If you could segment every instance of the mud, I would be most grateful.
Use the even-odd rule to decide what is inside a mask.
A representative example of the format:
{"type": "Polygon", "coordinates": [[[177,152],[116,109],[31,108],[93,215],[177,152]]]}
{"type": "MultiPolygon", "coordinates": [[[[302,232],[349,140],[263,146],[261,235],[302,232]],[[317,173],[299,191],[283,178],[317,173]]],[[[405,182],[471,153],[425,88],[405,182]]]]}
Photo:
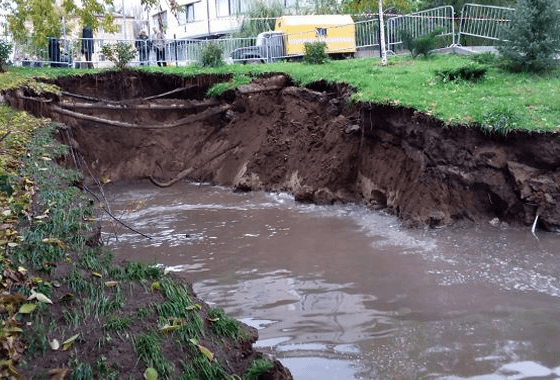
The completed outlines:
{"type": "Polygon", "coordinates": [[[450,127],[431,117],[407,108],[365,103],[350,104],[348,99],[353,89],[340,84],[315,83],[305,88],[296,87],[284,74],[269,74],[218,98],[206,99],[204,95],[211,84],[228,80],[229,76],[205,76],[193,78],[124,71],[60,79],[54,82],[64,90],[61,94],[46,93],[39,95],[27,88],[3,92],[5,99],[11,106],[62,122],[67,126],[60,129],[60,138],[82,155],[88,171],[97,177],[108,177],[113,180],[150,177],[163,182],[179,177],[228,185],[240,190],[290,191],[299,201],[326,204],[337,202],[359,202],[394,213],[408,226],[437,226],[458,223],[489,223],[532,224],[538,215],[538,227],[557,231],[560,225],[560,137],[556,134],[514,132],[504,136],[489,134],[474,126],[450,127]]]}

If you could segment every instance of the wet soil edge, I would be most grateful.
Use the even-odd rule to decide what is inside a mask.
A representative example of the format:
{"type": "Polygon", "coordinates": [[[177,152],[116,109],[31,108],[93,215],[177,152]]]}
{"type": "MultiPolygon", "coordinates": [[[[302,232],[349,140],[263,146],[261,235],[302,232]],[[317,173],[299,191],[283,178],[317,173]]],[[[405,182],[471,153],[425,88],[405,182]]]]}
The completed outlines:
{"type": "MultiPolygon", "coordinates": [[[[429,116],[407,108],[365,103],[348,105],[352,88],[320,82],[304,88],[295,87],[287,76],[269,75],[224,96],[218,101],[231,106],[227,112],[175,129],[118,129],[75,121],[50,111],[48,103],[20,96],[21,90],[3,94],[13,107],[58,120],[70,126],[60,135],[83,155],[95,175],[117,179],[152,177],[167,180],[191,169],[186,179],[210,181],[243,190],[290,191],[300,201],[321,203],[358,202],[394,213],[408,226],[436,226],[460,223],[507,223],[531,225],[538,215],[539,227],[556,230],[560,224],[560,135],[514,132],[505,136],[488,134],[475,126],[449,126],[429,116]]],[[[145,96],[177,86],[195,86],[184,95],[198,98],[212,82],[224,81],[222,77],[189,79],[164,76],[156,78],[158,89],[145,85],[155,83],[149,73],[111,73],[111,79],[100,76],[60,81],[60,86],[115,99],[130,96],[145,96]],[[112,83],[116,81],[124,84],[124,89],[112,92],[99,83],[112,83]]]]}

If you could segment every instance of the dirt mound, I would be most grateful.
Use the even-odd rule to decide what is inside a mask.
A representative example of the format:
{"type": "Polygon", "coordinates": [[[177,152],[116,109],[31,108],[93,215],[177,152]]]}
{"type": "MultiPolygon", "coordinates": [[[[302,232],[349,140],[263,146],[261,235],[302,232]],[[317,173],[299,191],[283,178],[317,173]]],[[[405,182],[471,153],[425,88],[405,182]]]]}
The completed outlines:
{"type": "Polygon", "coordinates": [[[332,85],[322,82],[303,88],[296,87],[285,75],[268,75],[219,98],[205,99],[202,95],[212,83],[228,79],[224,77],[185,78],[128,71],[61,79],[56,82],[66,92],[61,96],[39,96],[23,89],[3,94],[12,106],[62,121],[70,127],[61,130],[61,138],[81,152],[93,174],[117,179],[153,177],[156,182],[179,178],[209,181],[245,190],[291,191],[299,201],[325,203],[357,201],[393,212],[409,226],[436,226],[465,221],[485,223],[496,218],[504,222],[532,224],[537,215],[540,227],[556,230],[560,225],[560,136],[553,134],[510,133],[506,136],[488,134],[475,127],[447,127],[440,122],[411,109],[371,104],[348,104],[348,97],[352,90],[345,85],[332,85]],[[113,92],[108,84],[120,83],[113,92]]]}

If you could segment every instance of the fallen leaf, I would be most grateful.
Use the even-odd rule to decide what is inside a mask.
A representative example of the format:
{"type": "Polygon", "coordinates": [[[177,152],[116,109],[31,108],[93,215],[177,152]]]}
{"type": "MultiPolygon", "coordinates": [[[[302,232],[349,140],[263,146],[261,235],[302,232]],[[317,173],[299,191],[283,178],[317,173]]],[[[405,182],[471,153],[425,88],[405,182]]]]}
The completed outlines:
{"type": "Polygon", "coordinates": [[[154,291],[159,291],[161,290],[161,286],[159,282],[157,281],[156,281],[151,284],[151,290],[154,291]]]}
{"type": "Polygon", "coordinates": [[[161,328],[161,332],[164,334],[167,334],[178,329],[182,326],[181,324],[177,324],[171,325],[167,324],[161,328]]]}
{"type": "Polygon", "coordinates": [[[17,327],[9,327],[2,329],[2,331],[7,334],[20,333],[24,331],[21,328],[17,327]]]}
{"type": "Polygon", "coordinates": [[[21,306],[18,312],[18,313],[23,314],[29,314],[33,312],[37,306],[38,305],[34,304],[27,303],[22,305],[21,306]]]}
{"type": "Polygon", "coordinates": [[[101,274],[97,272],[92,272],[92,276],[100,278],[102,277],[102,274],[101,274]]]}
{"type": "Polygon", "coordinates": [[[66,243],[58,239],[52,238],[45,238],[41,241],[44,243],[55,245],[62,249],[66,248],[66,243]]]}
{"type": "Polygon", "coordinates": [[[158,376],[158,374],[156,370],[154,368],[150,367],[148,368],[147,368],[143,375],[144,375],[144,379],[149,380],[157,380],[158,376]]]}
{"type": "Polygon", "coordinates": [[[66,351],[72,347],[75,341],[79,336],[81,334],[77,334],[75,335],[63,342],[63,350],[66,351]]]}
{"type": "Polygon", "coordinates": [[[186,310],[200,310],[202,309],[202,305],[198,304],[194,304],[192,305],[191,305],[187,307],[186,306],[186,310]]]}
{"type": "Polygon", "coordinates": [[[200,344],[197,339],[191,338],[189,341],[195,345],[196,345],[200,352],[205,356],[206,356],[209,361],[212,362],[214,358],[214,354],[206,347],[200,344]]]}
{"type": "Polygon", "coordinates": [[[60,348],[60,344],[58,340],[56,339],[54,339],[50,342],[49,343],[50,345],[53,350],[58,350],[60,348]]]}
{"type": "Polygon", "coordinates": [[[68,368],[55,368],[50,370],[49,370],[48,374],[51,376],[51,380],[63,380],[67,378],[67,377],[70,373],[70,369],[68,368]]]}
{"type": "Polygon", "coordinates": [[[36,299],[42,303],[53,304],[53,302],[46,296],[44,294],[32,291],[32,293],[28,300],[36,299]]]}
{"type": "Polygon", "coordinates": [[[114,287],[118,285],[118,281],[106,281],[105,284],[108,287],[114,287]]]}

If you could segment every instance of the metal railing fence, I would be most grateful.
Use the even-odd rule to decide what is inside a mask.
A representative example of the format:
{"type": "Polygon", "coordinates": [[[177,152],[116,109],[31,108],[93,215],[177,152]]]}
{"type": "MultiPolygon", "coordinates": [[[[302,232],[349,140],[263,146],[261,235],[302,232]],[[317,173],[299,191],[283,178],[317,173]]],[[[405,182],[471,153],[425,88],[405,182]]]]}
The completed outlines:
{"type": "Polygon", "coordinates": [[[455,44],[455,14],[453,6],[443,6],[411,14],[394,17],[387,20],[387,45],[389,51],[394,51],[402,42],[401,32],[405,30],[411,34],[411,37],[415,38],[426,35],[439,29],[443,31],[438,35],[445,36],[451,36],[452,40],[452,44],[455,44]]]}
{"type": "Polygon", "coordinates": [[[461,10],[460,24],[457,41],[459,44],[461,40],[461,36],[470,36],[493,40],[499,40],[504,26],[507,25],[516,9],[512,8],[466,3],[461,10]]]}
{"type": "MultiPolygon", "coordinates": [[[[410,14],[393,17],[386,19],[387,42],[388,50],[394,50],[402,45],[401,30],[408,30],[414,38],[442,29],[441,36],[450,36],[452,46],[460,42],[462,36],[471,36],[494,40],[499,40],[502,27],[508,22],[514,12],[513,8],[474,4],[464,4],[460,18],[456,18],[453,6],[444,6],[410,14]],[[458,33],[456,34],[456,22],[458,26],[458,33]]],[[[27,66],[84,67],[89,66],[83,51],[84,41],[80,38],[74,39],[60,39],[53,45],[52,41],[42,48],[35,47],[30,39],[23,42],[14,43],[14,63],[27,66]]],[[[226,37],[212,40],[186,39],[173,39],[165,41],[164,60],[181,66],[201,61],[203,47],[210,43],[216,44],[222,49],[224,58],[230,57],[233,50],[256,46],[257,37],[241,38],[226,37]]],[[[354,22],[356,50],[376,48],[380,47],[379,32],[379,20],[376,15],[371,15],[371,19],[354,22]]],[[[113,65],[102,54],[101,49],[104,44],[113,44],[119,42],[126,42],[135,46],[136,39],[93,39],[91,61],[94,67],[108,67],[113,65]]],[[[132,65],[144,64],[156,65],[158,57],[152,45],[146,52],[145,62],[141,62],[139,53],[132,61],[132,65]]],[[[286,57],[268,47],[267,57],[286,57]]],[[[284,43],[288,38],[297,39],[296,35],[284,35],[284,43]]],[[[318,36],[317,41],[322,39],[318,36]]]]}

